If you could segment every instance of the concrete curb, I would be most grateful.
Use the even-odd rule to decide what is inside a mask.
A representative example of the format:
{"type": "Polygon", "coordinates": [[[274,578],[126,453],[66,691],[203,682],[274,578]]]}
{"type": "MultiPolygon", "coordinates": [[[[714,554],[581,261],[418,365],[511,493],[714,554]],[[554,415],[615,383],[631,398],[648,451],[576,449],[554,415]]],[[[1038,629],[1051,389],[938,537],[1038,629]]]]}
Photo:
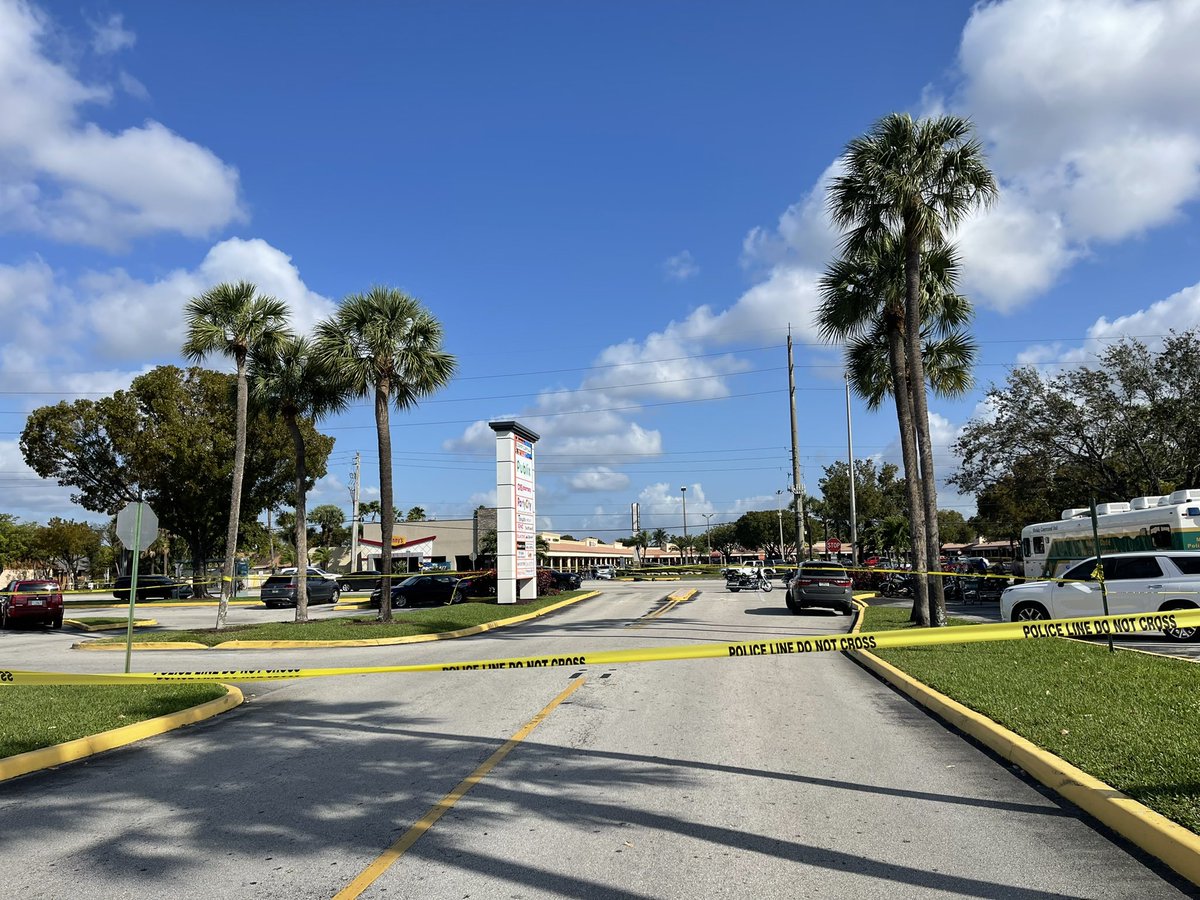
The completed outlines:
{"type": "Polygon", "coordinates": [[[672,592],[666,599],[669,601],[683,602],[689,600],[698,593],[697,589],[688,588],[672,592]]]}
{"type": "MultiPolygon", "coordinates": [[[[219,604],[218,600],[184,600],[180,601],[143,601],[138,608],[169,608],[187,607],[216,608],[219,604]]],[[[92,603],[85,601],[65,601],[64,606],[68,608],[113,609],[128,610],[129,606],[128,601],[120,602],[112,601],[92,603]]],[[[227,606],[246,607],[261,605],[261,600],[238,600],[229,602],[227,606]]]]}
{"type": "MultiPolygon", "coordinates": [[[[226,641],[211,647],[203,644],[190,642],[149,642],[133,643],[133,650],[175,650],[182,649],[227,650],[337,648],[372,647],[418,643],[466,637],[531,620],[599,595],[601,591],[593,591],[543,608],[530,613],[446,632],[382,638],[332,641],[226,641]]],[[[108,650],[124,650],[124,644],[105,644],[83,643],[73,645],[72,649],[103,651],[108,650]]]]}
{"type": "MultiPolygon", "coordinates": [[[[1152,810],[1114,788],[977,712],[940,693],[867,651],[850,651],[846,654],[951,725],[974,738],[1074,804],[1193,883],[1200,885],[1200,836],[1152,810]]],[[[858,632],[866,612],[862,607],[850,633],[858,632]]]]}
{"type": "Polygon", "coordinates": [[[82,738],[0,759],[0,782],[81,759],[216,716],[243,703],[245,695],[234,685],[221,685],[227,689],[226,695],[193,707],[82,738]]]}
{"type": "MultiPolygon", "coordinates": [[[[64,626],[69,625],[74,628],[86,632],[92,632],[114,630],[122,630],[128,628],[127,623],[122,623],[106,625],[89,625],[79,620],[66,618],[62,621],[64,626]]],[[[151,619],[139,620],[135,619],[133,624],[134,628],[154,626],[158,624],[157,620],[151,619]]]]}

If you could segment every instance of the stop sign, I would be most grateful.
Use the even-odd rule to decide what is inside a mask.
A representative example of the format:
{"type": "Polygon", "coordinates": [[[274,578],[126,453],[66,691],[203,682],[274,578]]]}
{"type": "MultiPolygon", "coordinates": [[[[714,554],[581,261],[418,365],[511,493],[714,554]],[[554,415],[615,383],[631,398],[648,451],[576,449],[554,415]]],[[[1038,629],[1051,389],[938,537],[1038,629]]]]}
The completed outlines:
{"type": "Polygon", "coordinates": [[[839,539],[835,538],[830,538],[826,543],[826,548],[829,552],[836,553],[841,550],[841,543],[839,539]]]}
{"type": "Polygon", "coordinates": [[[147,503],[130,502],[120,510],[116,518],[116,529],[118,537],[126,548],[131,550],[144,551],[155,541],[158,533],[158,521],[156,515],[147,503]]]}

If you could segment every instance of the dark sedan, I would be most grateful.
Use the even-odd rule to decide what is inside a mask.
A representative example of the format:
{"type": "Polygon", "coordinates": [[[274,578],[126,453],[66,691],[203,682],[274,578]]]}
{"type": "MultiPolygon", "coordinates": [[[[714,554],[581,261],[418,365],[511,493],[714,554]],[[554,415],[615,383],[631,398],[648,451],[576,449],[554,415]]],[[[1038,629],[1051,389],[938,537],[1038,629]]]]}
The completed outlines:
{"type": "Polygon", "coordinates": [[[553,580],[554,587],[559,590],[571,590],[580,589],[582,582],[582,577],[580,573],[548,569],[548,571],[553,580]]]}
{"type": "MultiPolygon", "coordinates": [[[[467,584],[459,584],[468,580],[454,576],[441,574],[413,575],[391,586],[391,607],[396,608],[425,605],[442,605],[460,602],[464,599],[467,584]]],[[[376,587],[370,598],[370,606],[377,607],[381,604],[382,587],[376,587]]]]}
{"type": "Polygon", "coordinates": [[[370,590],[377,587],[382,573],[376,570],[362,570],[351,573],[343,573],[336,576],[341,591],[345,592],[370,590]]]}

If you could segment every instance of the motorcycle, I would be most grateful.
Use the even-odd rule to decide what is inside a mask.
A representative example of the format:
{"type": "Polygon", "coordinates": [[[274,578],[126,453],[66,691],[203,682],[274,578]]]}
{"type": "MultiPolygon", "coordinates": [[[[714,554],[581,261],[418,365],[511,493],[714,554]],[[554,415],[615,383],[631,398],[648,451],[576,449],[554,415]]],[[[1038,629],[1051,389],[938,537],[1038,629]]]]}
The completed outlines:
{"type": "Polygon", "coordinates": [[[760,571],[751,573],[743,572],[733,572],[728,575],[726,583],[727,590],[734,593],[744,590],[757,590],[767,592],[773,591],[773,585],[764,573],[760,571]]]}
{"type": "Polygon", "coordinates": [[[915,576],[909,573],[895,573],[889,577],[880,585],[879,592],[882,597],[911,598],[915,595],[915,576]]]}

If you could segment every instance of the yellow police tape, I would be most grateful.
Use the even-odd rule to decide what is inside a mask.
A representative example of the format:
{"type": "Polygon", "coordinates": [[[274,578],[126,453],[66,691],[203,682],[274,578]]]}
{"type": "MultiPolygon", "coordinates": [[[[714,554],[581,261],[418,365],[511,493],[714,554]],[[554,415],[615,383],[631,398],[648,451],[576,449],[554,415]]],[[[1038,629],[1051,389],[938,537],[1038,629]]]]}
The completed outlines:
{"type": "Polygon", "coordinates": [[[43,672],[0,669],[0,685],[135,684],[170,682],[261,681],[348,675],[542,668],[710,658],[741,658],[910,647],[946,644],[1046,638],[1081,638],[1200,626],[1200,608],[1164,612],[1008,623],[1001,623],[822,636],[797,636],[766,641],[700,644],[671,647],[571,653],[555,655],[456,662],[363,667],[226,670],[116,674],[84,674],[43,672]]]}

